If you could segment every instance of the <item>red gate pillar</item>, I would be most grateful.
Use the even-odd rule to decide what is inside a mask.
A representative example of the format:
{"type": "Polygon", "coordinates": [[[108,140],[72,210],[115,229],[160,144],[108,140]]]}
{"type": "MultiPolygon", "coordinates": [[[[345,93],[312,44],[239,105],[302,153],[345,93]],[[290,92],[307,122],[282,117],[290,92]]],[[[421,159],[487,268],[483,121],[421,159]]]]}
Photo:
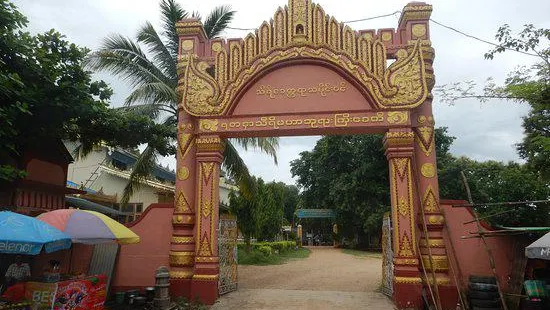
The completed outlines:
{"type": "Polygon", "coordinates": [[[195,156],[196,152],[194,131],[195,125],[192,117],[180,108],[178,120],[178,138],[176,182],[175,201],[175,205],[172,223],[173,223],[173,231],[171,241],[171,250],[169,254],[170,268],[170,290],[172,296],[190,296],[191,280],[193,274],[193,270],[195,251],[195,246],[193,230],[195,221],[195,192],[196,176],[195,167],[196,161],[195,156]]]}
{"type": "Polygon", "coordinates": [[[389,164],[393,234],[394,269],[393,288],[393,298],[396,305],[399,309],[422,309],[422,281],[419,266],[419,254],[417,250],[416,210],[418,210],[414,188],[415,176],[412,171],[414,160],[414,134],[411,129],[400,129],[387,132],[384,140],[384,144],[389,164]]]}
{"type": "Polygon", "coordinates": [[[219,191],[220,169],[223,158],[223,154],[224,144],[220,137],[207,135],[196,138],[197,152],[196,158],[197,174],[196,205],[196,221],[195,236],[196,248],[194,272],[192,280],[191,297],[193,299],[199,298],[204,304],[213,304],[218,296],[219,262],[218,251],[218,231],[217,231],[219,215],[219,191]]]}
{"type": "Polygon", "coordinates": [[[443,309],[455,309],[458,299],[458,295],[455,284],[449,278],[449,262],[443,236],[445,221],[439,205],[439,192],[437,172],[434,127],[434,119],[432,113],[432,99],[428,98],[417,110],[413,120],[415,137],[415,163],[417,174],[417,188],[424,213],[424,218],[418,208],[419,227],[422,231],[419,240],[421,255],[427,274],[428,282],[433,285],[433,277],[432,270],[435,271],[435,277],[438,288],[443,309]],[[427,223],[428,239],[424,234],[423,222],[427,223]],[[428,257],[431,252],[432,258],[428,257]]]}

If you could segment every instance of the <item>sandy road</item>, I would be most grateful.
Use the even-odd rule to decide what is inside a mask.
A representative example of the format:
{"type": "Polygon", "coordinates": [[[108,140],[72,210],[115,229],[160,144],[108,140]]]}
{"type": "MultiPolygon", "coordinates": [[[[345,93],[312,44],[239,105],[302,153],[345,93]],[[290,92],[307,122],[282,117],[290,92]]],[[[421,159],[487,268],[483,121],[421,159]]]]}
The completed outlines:
{"type": "Polygon", "coordinates": [[[239,290],[222,296],[219,300],[211,309],[337,309],[361,309],[384,310],[394,309],[391,301],[382,294],[377,291],[381,281],[381,259],[373,257],[359,257],[342,253],[341,250],[330,247],[312,247],[312,253],[307,259],[291,261],[282,265],[260,266],[239,266],[239,290]]]}

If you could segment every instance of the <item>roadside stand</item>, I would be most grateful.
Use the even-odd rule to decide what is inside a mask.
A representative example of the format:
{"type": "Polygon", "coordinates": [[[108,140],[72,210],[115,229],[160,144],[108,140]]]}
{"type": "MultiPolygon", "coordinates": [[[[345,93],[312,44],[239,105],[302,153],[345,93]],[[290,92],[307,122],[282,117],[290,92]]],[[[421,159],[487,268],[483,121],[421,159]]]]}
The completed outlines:
{"type": "Polygon", "coordinates": [[[32,279],[29,265],[26,261],[27,257],[39,255],[43,251],[48,253],[71,248],[71,237],[54,227],[35,218],[20,214],[7,211],[0,211],[0,253],[6,256],[13,256],[15,262],[9,266],[4,276],[4,280],[1,286],[0,309],[30,309],[32,296],[26,296],[26,288],[29,282],[28,281],[32,279]]]}

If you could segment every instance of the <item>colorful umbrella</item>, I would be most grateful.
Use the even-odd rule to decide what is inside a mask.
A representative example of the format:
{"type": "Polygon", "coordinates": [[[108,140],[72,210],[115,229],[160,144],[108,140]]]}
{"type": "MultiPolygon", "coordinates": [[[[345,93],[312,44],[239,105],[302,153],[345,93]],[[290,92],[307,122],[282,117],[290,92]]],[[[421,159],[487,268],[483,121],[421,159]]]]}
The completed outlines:
{"type": "Polygon", "coordinates": [[[104,243],[116,241],[121,244],[130,244],[140,242],[140,237],[125,226],[103,214],[94,211],[74,209],[60,209],[41,214],[37,218],[55,227],[64,232],[72,238],[73,242],[79,243],[92,244],[104,243]]]}
{"type": "Polygon", "coordinates": [[[71,248],[71,237],[48,224],[31,217],[24,215],[8,211],[0,211],[0,253],[17,254],[36,255],[40,253],[43,247],[47,253],[53,252],[59,250],[71,248]]]}

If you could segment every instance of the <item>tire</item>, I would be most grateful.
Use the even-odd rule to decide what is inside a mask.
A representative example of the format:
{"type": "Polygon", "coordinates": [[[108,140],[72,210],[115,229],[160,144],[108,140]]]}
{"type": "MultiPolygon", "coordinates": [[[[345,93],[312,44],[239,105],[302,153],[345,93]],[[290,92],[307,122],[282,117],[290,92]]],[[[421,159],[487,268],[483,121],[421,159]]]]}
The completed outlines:
{"type": "Polygon", "coordinates": [[[496,308],[500,307],[500,300],[494,300],[474,299],[470,299],[470,303],[472,306],[473,307],[485,307],[485,308],[489,307],[496,308]]]}
{"type": "Polygon", "coordinates": [[[470,290],[468,294],[470,298],[475,299],[492,300],[496,300],[500,297],[499,296],[498,292],[488,291],[480,291],[470,290]]]}
{"type": "Polygon", "coordinates": [[[472,310],[497,310],[502,308],[500,307],[489,307],[491,308],[483,307],[478,307],[474,306],[473,308],[472,306],[472,310]]]}
{"type": "Polygon", "coordinates": [[[483,291],[498,291],[498,288],[496,284],[477,283],[469,283],[469,288],[470,290],[483,291]]]}
{"type": "Polygon", "coordinates": [[[496,284],[496,280],[495,277],[491,276],[479,276],[471,275],[469,278],[469,282],[472,283],[481,283],[492,284],[496,284]]]}

